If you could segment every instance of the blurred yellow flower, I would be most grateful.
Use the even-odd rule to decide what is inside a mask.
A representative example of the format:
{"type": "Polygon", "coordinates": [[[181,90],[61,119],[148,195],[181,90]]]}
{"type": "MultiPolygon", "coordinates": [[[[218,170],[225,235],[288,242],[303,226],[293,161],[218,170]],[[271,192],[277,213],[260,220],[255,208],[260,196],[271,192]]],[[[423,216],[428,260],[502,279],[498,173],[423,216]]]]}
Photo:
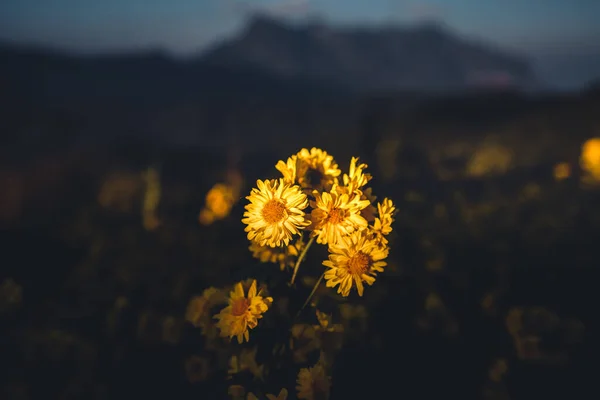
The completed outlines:
{"type": "Polygon", "coordinates": [[[495,382],[500,382],[505,374],[507,373],[508,369],[508,364],[506,359],[497,359],[492,366],[489,371],[488,375],[490,379],[495,382]]]}
{"type": "Polygon", "coordinates": [[[280,268],[282,271],[287,267],[293,267],[299,254],[306,245],[300,236],[294,243],[291,243],[286,246],[278,247],[262,246],[255,242],[251,242],[249,249],[252,253],[253,257],[258,259],[264,263],[268,262],[272,263],[279,264],[280,268]]]}
{"type": "Polygon", "coordinates": [[[286,182],[299,184],[305,191],[309,195],[313,190],[326,191],[330,190],[336,179],[342,173],[333,157],[325,151],[314,147],[309,150],[305,148],[301,149],[297,154],[292,156],[285,161],[287,162],[279,161],[275,168],[281,172],[286,182]]]}
{"type": "Polygon", "coordinates": [[[106,177],[102,184],[98,194],[98,202],[101,207],[114,209],[123,212],[131,211],[137,195],[141,192],[143,182],[137,174],[121,171],[112,173],[106,177]]]}
{"type": "MultiPolygon", "coordinates": [[[[266,394],[267,400],[287,400],[288,393],[287,389],[283,388],[277,396],[276,396],[272,394],[266,394]]],[[[253,393],[248,393],[247,398],[246,400],[258,400],[258,396],[257,398],[253,393]]]]}
{"type": "Polygon", "coordinates": [[[324,400],[329,398],[331,383],[330,377],[328,377],[324,368],[319,362],[314,367],[308,368],[302,368],[299,373],[297,379],[297,387],[296,385],[298,399],[313,400],[324,400]]]}
{"type": "Polygon", "coordinates": [[[249,342],[249,329],[255,328],[258,323],[258,319],[262,318],[262,314],[266,312],[274,299],[270,297],[263,298],[257,290],[257,285],[256,280],[253,280],[246,296],[241,282],[236,284],[230,294],[229,305],[222,310],[215,318],[219,320],[217,325],[221,332],[221,336],[230,338],[231,339],[236,336],[238,343],[243,343],[244,339],[249,342]]]}
{"type": "Polygon", "coordinates": [[[236,200],[234,190],[234,188],[229,185],[222,183],[217,183],[208,192],[205,199],[205,207],[201,210],[199,218],[200,222],[204,225],[208,225],[217,220],[225,218],[230,212],[236,200]]]}
{"type": "Polygon", "coordinates": [[[363,296],[363,282],[372,285],[375,280],[376,272],[383,272],[383,267],[388,264],[383,260],[388,256],[389,251],[387,247],[380,247],[378,242],[370,238],[360,231],[356,231],[349,236],[342,239],[340,243],[334,245],[330,243],[329,248],[330,253],[328,260],[323,261],[323,265],[329,268],[325,273],[326,287],[332,287],[339,286],[337,292],[342,294],[344,297],[348,296],[353,285],[353,281],[357,289],[359,296],[363,296]]]}
{"type": "Polygon", "coordinates": [[[246,392],[244,387],[236,384],[237,385],[230,385],[228,389],[228,393],[231,399],[234,400],[244,400],[244,395],[245,397],[246,392]]]}
{"type": "Polygon", "coordinates": [[[289,344],[290,348],[293,352],[293,358],[294,362],[299,363],[307,362],[309,354],[319,349],[321,346],[320,338],[316,331],[315,327],[308,324],[294,324],[291,329],[291,335],[289,344]]]}
{"type": "Polygon", "coordinates": [[[160,174],[155,168],[149,167],[143,174],[143,178],[146,184],[146,187],[142,207],[143,225],[145,229],[151,231],[157,228],[160,224],[160,220],[158,219],[157,212],[161,196],[161,189],[160,174]]]}
{"type": "Polygon", "coordinates": [[[466,175],[470,177],[481,177],[504,174],[510,169],[514,159],[513,149],[499,144],[488,143],[483,145],[477,149],[470,159],[466,167],[466,175]]]}
{"type": "Polygon", "coordinates": [[[596,137],[597,138],[592,138],[586,141],[582,146],[580,158],[580,165],[583,170],[587,173],[592,180],[599,181],[600,179],[600,138],[596,137]]]}
{"type": "Polygon", "coordinates": [[[531,360],[529,361],[541,360],[544,356],[540,348],[540,337],[535,335],[526,335],[514,337],[514,342],[517,353],[518,358],[522,360],[531,360]]]}
{"type": "Polygon", "coordinates": [[[300,190],[299,186],[286,184],[283,179],[273,180],[257,181],[257,188],[253,188],[250,195],[246,197],[251,203],[245,206],[246,211],[242,222],[247,225],[246,229],[248,240],[254,241],[263,246],[277,247],[283,244],[288,245],[292,237],[310,224],[305,218],[304,210],[308,205],[307,196],[300,190]]]}
{"type": "Polygon", "coordinates": [[[522,317],[523,319],[523,308],[517,307],[509,310],[505,320],[508,332],[513,336],[519,335],[521,333],[523,326],[522,317]]]}
{"type": "Polygon", "coordinates": [[[565,162],[562,162],[555,165],[553,171],[554,178],[558,181],[566,179],[570,177],[571,173],[571,168],[570,164],[565,162]]]}
{"type": "Polygon", "coordinates": [[[185,319],[196,327],[201,328],[203,334],[209,336],[210,331],[214,324],[210,312],[211,308],[223,302],[227,299],[222,291],[212,287],[211,287],[204,290],[201,296],[194,296],[189,302],[186,310],[185,319]]]}
{"type": "Polygon", "coordinates": [[[250,372],[254,378],[263,380],[264,369],[264,365],[258,365],[256,359],[257,349],[256,346],[253,350],[243,349],[239,355],[232,355],[230,359],[229,364],[228,375],[231,376],[241,372],[246,371],[250,372]]]}
{"type": "Polygon", "coordinates": [[[312,228],[313,232],[312,235],[316,237],[316,242],[320,244],[335,244],[339,242],[341,238],[357,230],[363,229],[367,227],[368,221],[359,213],[370,204],[370,200],[361,200],[359,195],[339,194],[334,190],[330,193],[327,192],[321,193],[314,191],[315,201],[311,214],[312,228]]]}

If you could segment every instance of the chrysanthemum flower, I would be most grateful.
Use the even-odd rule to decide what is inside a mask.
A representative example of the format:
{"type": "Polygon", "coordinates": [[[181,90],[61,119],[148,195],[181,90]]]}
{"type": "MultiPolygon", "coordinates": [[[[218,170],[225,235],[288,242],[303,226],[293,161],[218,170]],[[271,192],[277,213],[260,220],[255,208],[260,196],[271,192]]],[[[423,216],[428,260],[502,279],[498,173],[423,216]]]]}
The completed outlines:
{"type": "Polygon", "coordinates": [[[325,151],[314,147],[309,150],[305,148],[301,149],[297,154],[290,157],[285,162],[281,161],[277,163],[276,167],[282,174],[286,182],[299,184],[306,193],[310,194],[313,190],[326,191],[330,190],[337,178],[341,175],[341,171],[338,166],[333,157],[325,151]]]}
{"type": "Polygon", "coordinates": [[[302,368],[299,373],[297,379],[297,387],[296,385],[298,399],[313,400],[325,400],[329,398],[331,383],[330,378],[327,374],[323,366],[318,362],[314,367],[308,368],[302,368]]]}
{"type": "Polygon", "coordinates": [[[283,160],[279,160],[275,167],[282,174],[284,182],[288,184],[297,184],[296,178],[297,166],[297,155],[292,155],[284,162],[283,160]]]}
{"type": "Polygon", "coordinates": [[[246,211],[242,222],[248,225],[245,229],[248,239],[256,242],[262,246],[278,247],[283,244],[288,245],[292,237],[311,223],[305,219],[305,214],[302,210],[308,206],[307,196],[303,193],[297,185],[291,185],[284,183],[283,179],[273,180],[257,181],[257,188],[253,188],[250,195],[246,197],[251,203],[245,206],[246,211]]]}
{"type": "Polygon", "coordinates": [[[330,254],[327,260],[323,261],[323,265],[329,268],[325,273],[326,287],[333,287],[338,286],[337,292],[347,298],[354,283],[358,292],[359,296],[363,295],[364,288],[363,283],[370,285],[374,283],[377,272],[383,272],[383,267],[388,264],[383,260],[387,257],[389,250],[385,247],[380,247],[378,241],[370,238],[364,231],[356,231],[349,236],[344,238],[338,244],[329,244],[329,250],[330,254]]]}
{"type": "Polygon", "coordinates": [[[244,339],[249,342],[249,329],[255,328],[258,323],[258,319],[262,318],[262,314],[266,312],[273,300],[271,297],[263,298],[257,290],[256,280],[253,280],[246,297],[244,293],[244,289],[241,282],[236,284],[233,291],[230,294],[229,305],[214,317],[219,320],[217,325],[221,332],[221,336],[231,338],[236,337],[239,343],[243,343],[244,339]]]}
{"type": "Polygon", "coordinates": [[[353,192],[362,189],[373,177],[369,174],[363,171],[369,166],[364,163],[358,164],[359,158],[356,157],[352,157],[350,162],[349,173],[343,175],[343,183],[345,187],[347,187],[350,192],[353,192]]]}
{"type": "Polygon", "coordinates": [[[300,238],[286,246],[278,247],[262,246],[254,241],[250,244],[249,249],[252,253],[253,257],[258,259],[264,263],[268,262],[276,264],[279,264],[280,268],[282,271],[287,267],[293,267],[300,253],[307,244],[300,238]]]}
{"type": "Polygon", "coordinates": [[[336,191],[335,186],[331,193],[325,192],[321,194],[317,191],[314,191],[315,201],[311,215],[313,234],[316,238],[317,243],[324,244],[334,244],[340,241],[343,236],[346,236],[358,229],[366,228],[368,224],[364,217],[361,215],[361,211],[371,203],[367,200],[361,200],[360,195],[349,195],[345,193],[341,194],[336,191]]]}
{"type": "Polygon", "coordinates": [[[371,228],[374,237],[379,240],[382,245],[387,245],[388,241],[385,236],[392,232],[392,224],[394,220],[393,216],[396,209],[391,199],[385,198],[382,202],[377,204],[378,215],[375,219],[372,227],[371,228]]]}

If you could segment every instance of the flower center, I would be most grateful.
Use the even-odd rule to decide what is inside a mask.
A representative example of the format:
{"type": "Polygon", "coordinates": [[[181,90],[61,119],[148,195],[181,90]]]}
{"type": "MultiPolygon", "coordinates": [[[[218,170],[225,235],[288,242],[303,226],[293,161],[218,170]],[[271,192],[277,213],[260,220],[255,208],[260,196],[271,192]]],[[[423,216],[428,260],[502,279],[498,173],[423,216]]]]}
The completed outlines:
{"type": "Polygon", "coordinates": [[[327,222],[333,224],[338,224],[342,222],[346,217],[346,210],[337,208],[335,208],[329,212],[327,218],[327,222]]]}
{"type": "Polygon", "coordinates": [[[266,222],[270,224],[274,224],[279,222],[285,218],[286,214],[286,208],[284,204],[280,201],[275,199],[270,199],[263,207],[262,212],[262,216],[266,222]]]}
{"type": "Polygon", "coordinates": [[[372,262],[370,257],[362,252],[360,251],[351,257],[348,263],[348,268],[350,273],[354,275],[361,275],[368,272],[372,262]]]}
{"type": "Polygon", "coordinates": [[[324,175],[319,169],[313,168],[308,168],[307,173],[306,171],[305,179],[308,186],[315,188],[322,186],[324,175]]]}
{"type": "Polygon", "coordinates": [[[250,300],[244,297],[238,299],[233,303],[231,312],[233,316],[240,316],[244,315],[247,311],[250,305],[250,300]]]}

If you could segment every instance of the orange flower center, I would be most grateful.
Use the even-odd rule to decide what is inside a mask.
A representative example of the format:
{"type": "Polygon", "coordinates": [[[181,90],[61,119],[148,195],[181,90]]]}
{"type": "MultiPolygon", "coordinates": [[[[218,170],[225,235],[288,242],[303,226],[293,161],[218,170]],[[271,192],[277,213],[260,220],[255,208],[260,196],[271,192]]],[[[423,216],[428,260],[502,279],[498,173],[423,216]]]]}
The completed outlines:
{"type": "Polygon", "coordinates": [[[284,204],[279,200],[271,199],[263,206],[262,212],[262,216],[266,222],[270,224],[274,224],[279,222],[285,218],[286,214],[286,208],[284,204]]]}
{"type": "Polygon", "coordinates": [[[338,224],[342,222],[346,217],[346,210],[337,208],[335,208],[329,212],[327,218],[327,223],[336,224],[338,224]]]}
{"type": "Polygon", "coordinates": [[[354,275],[361,275],[368,272],[372,262],[371,257],[360,251],[351,257],[348,263],[348,268],[350,273],[354,275]]]}
{"type": "Polygon", "coordinates": [[[233,316],[240,316],[244,315],[247,311],[250,305],[250,300],[244,297],[243,297],[236,300],[235,301],[232,305],[232,312],[231,312],[233,316]]]}

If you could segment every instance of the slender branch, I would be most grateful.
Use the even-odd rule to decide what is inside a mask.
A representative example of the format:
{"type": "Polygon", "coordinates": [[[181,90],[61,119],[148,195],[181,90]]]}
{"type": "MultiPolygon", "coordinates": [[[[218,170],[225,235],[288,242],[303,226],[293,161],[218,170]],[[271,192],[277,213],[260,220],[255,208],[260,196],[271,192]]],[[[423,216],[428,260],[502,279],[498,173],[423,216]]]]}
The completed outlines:
{"type": "Polygon", "coordinates": [[[296,315],[296,319],[298,317],[303,310],[309,303],[310,301],[313,297],[321,283],[324,277],[325,273],[326,272],[323,272],[315,284],[311,292],[307,298],[303,305],[299,310],[296,315]]]}
{"type": "Polygon", "coordinates": [[[308,242],[307,244],[299,256],[296,263],[294,267],[293,273],[290,284],[294,284],[295,280],[300,264],[306,256],[306,255],[308,251],[315,239],[313,236],[308,242]]]}

